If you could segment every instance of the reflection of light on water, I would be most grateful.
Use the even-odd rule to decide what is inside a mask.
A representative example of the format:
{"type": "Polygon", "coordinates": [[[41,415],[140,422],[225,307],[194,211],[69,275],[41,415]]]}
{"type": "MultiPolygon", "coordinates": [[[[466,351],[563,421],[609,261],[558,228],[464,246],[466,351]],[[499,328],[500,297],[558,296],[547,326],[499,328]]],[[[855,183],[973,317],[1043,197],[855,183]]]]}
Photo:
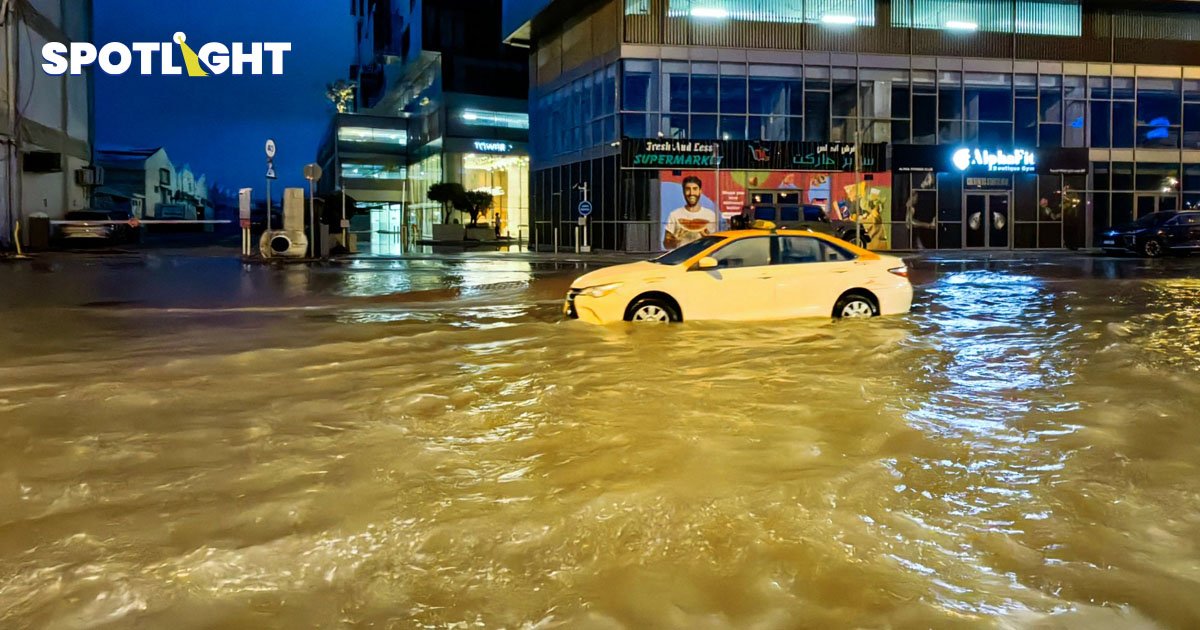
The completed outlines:
{"type": "Polygon", "coordinates": [[[1190,279],[1148,281],[1149,297],[1146,302],[1146,313],[1137,318],[1144,324],[1144,335],[1134,335],[1133,340],[1142,340],[1146,347],[1160,356],[1167,364],[1200,371],[1200,280],[1190,279]]]}
{"type": "Polygon", "coordinates": [[[907,517],[922,515],[923,528],[897,538],[908,545],[905,566],[921,557],[921,549],[932,545],[958,561],[957,575],[941,576],[945,589],[939,598],[941,606],[960,611],[993,614],[1025,608],[1011,601],[1006,607],[983,602],[958,590],[965,584],[1008,579],[990,569],[986,550],[961,542],[964,536],[1021,535],[1026,513],[1044,520],[1055,512],[1036,489],[1060,476],[1067,455],[1045,445],[1081,428],[1063,421],[1060,415],[1078,407],[1057,393],[1074,379],[1073,367],[1058,355],[1078,326],[1062,319],[1061,305],[1036,277],[983,271],[949,274],[928,289],[928,315],[918,336],[935,351],[915,367],[926,385],[913,399],[905,418],[912,426],[940,440],[969,443],[971,455],[951,458],[919,455],[887,464],[893,475],[904,481],[894,489],[907,517]],[[964,570],[971,565],[977,573],[964,570]]]}

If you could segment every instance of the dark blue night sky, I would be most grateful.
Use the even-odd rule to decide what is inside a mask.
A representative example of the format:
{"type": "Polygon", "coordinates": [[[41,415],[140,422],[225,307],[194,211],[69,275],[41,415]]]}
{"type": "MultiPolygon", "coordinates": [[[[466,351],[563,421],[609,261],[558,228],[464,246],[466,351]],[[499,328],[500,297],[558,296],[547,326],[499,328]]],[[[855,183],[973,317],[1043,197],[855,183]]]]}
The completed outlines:
{"type": "Polygon", "coordinates": [[[293,45],[283,76],[213,76],[202,78],[97,74],[96,93],[97,142],[99,146],[164,146],[177,168],[189,163],[195,172],[228,188],[253,187],[257,196],[262,196],[266,169],[263,146],[267,137],[274,137],[279,145],[276,167],[280,178],[272,188],[276,197],[284,186],[303,186],[302,166],[314,160],[318,145],[334,110],[324,96],[326,83],[346,78],[353,55],[355,33],[349,3],[343,0],[195,0],[191,2],[152,3],[145,0],[95,0],[95,42],[169,41],[176,31],[186,32],[189,45],[197,51],[206,42],[290,41],[293,45]]]}

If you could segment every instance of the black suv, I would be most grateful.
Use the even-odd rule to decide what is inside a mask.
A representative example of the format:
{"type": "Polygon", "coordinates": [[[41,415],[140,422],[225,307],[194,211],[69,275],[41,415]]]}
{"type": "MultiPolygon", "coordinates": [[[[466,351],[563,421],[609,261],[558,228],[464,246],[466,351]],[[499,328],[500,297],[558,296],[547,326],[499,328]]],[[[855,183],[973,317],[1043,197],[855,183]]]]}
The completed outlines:
{"type": "Polygon", "coordinates": [[[871,240],[865,229],[859,233],[855,223],[851,221],[831,221],[822,207],[817,205],[804,205],[802,206],[767,206],[754,209],[752,219],[770,221],[780,228],[797,229],[805,229],[830,235],[859,246],[865,248],[871,240]]]}
{"type": "Polygon", "coordinates": [[[1188,253],[1200,248],[1200,211],[1190,211],[1182,212],[1166,211],[1153,213],[1142,217],[1132,224],[1121,226],[1105,232],[1101,240],[1101,248],[1107,253],[1133,253],[1152,258],[1160,257],[1168,253],[1188,253]]]}

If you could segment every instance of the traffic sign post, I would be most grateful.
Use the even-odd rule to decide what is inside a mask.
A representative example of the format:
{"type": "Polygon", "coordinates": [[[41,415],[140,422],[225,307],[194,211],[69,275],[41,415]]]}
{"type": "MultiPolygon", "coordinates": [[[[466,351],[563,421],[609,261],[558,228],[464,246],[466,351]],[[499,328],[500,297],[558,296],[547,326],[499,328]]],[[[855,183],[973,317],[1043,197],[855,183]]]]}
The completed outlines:
{"type": "Polygon", "coordinates": [[[585,200],[579,203],[578,212],[581,217],[585,218],[589,216],[593,211],[593,207],[591,201],[585,200]]]}
{"type": "Polygon", "coordinates": [[[312,163],[304,167],[304,176],[309,181],[310,185],[309,216],[309,254],[310,258],[315,258],[317,251],[316,241],[315,204],[315,183],[323,176],[323,170],[318,164],[312,163]]]}
{"type": "Polygon", "coordinates": [[[265,152],[267,160],[266,189],[266,229],[269,234],[272,230],[271,207],[271,181],[276,179],[273,162],[277,152],[277,147],[274,139],[267,139],[265,147],[265,152]]]}

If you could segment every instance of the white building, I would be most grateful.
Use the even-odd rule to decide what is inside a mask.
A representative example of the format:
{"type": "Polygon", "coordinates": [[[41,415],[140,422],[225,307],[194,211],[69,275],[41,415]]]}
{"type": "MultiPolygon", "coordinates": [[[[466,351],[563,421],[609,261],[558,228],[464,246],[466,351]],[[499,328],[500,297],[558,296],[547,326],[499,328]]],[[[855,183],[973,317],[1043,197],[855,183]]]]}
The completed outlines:
{"type": "Polygon", "coordinates": [[[49,76],[41,70],[40,51],[47,42],[91,41],[92,37],[93,11],[91,0],[0,0],[0,55],[4,60],[0,65],[0,189],[0,247],[10,247],[14,224],[39,212],[59,219],[68,211],[87,208],[95,174],[90,168],[94,135],[93,112],[93,78],[90,70],[79,76],[49,76]]]}
{"type": "Polygon", "coordinates": [[[97,190],[96,203],[99,208],[129,208],[140,218],[162,218],[160,211],[161,206],[183,206],[188,209],[185,213],[189,219],[209,215],[210,204],[207,177],[203,175],[196,177],[189,164],[177,169],[163,147],[148,148],[101,148],[96,151],[96,160],[104,175],[105,185],[97,190]]]}

